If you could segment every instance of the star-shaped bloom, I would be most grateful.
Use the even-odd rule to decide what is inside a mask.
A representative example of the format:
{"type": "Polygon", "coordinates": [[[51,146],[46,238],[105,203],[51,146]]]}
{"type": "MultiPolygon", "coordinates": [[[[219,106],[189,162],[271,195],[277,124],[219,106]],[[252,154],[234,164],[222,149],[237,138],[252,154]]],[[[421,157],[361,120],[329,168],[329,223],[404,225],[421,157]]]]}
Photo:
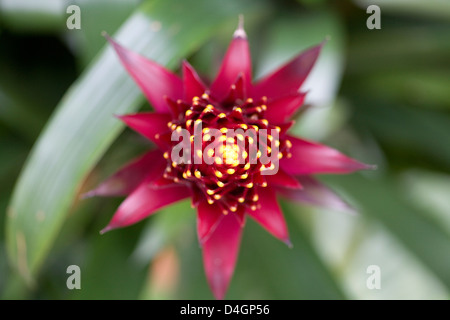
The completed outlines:
{"type": "Polygon", "coordinates": [[[209,86],[204,83],[190,64],[184,60],[180,77],[154,62],[123,47],[108,37],[121,62],[153,107],[154,111],[124,115],[119,117],[125,124],[155,144],[157,148],[126,165],[91,192],[87,196],[127,196],[102,232],[136,223],[156,212],[161,208],[182,199],[191,198],[197,213],[197,233],[203,253],[203,259],[207,280],[215,297],[221,300],[224,296],[235,268],[242,234],[247,216],[251,217],[275,237],[290,245],[288,229],[277,199],[277,193],[295,201],[338,209],[347,206],[337,195],[313,177],[317,174],[344,174],[371,167],[346,156],[333,148],[311,141],[289,135],[288,130],[293,123],[290,119],[303,103],[306,95],[300,89],[315,63],[321,50],[323,43],[304,51],[283,66],[256,82],[252,82],[252,65],[247,37],[241,22],[229,46],[216,77],[209,86]]]}

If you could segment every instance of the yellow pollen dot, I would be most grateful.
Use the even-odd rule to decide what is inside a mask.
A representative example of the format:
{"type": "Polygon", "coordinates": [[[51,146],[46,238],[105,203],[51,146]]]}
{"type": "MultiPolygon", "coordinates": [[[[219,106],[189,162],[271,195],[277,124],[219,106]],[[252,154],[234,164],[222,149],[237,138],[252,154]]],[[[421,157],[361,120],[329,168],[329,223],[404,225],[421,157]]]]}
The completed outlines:
{"type": "Polygon", "coordinates": [[[203,141],[209,141],[211,138],[212,137],[208,134],[205,134],[203,137],[203,141]]]}
{"type": "Polygon", "coordinates": [[[186,173],[187,177],[191,177],[192,175],[191,171],[190,170],[186,171],[186,173]]]}
{"type": "Polygon", "coordinates": [[[249,129],[247,128],[249,127],[245,124],[242,124],[240,125],[242,129],[243,128],[245,130],[249,129]]]}
{"type": "Polygon", "coordinates": [[[229,144],[233,144],[235,142],[234,139],[235,138],[229,137],[228,136],[227,141],[229,144]]]}
{"type": "Polygon", "coordinates": [[[267,147],[267,152],[268,154],[271,153],[272,149],[269,147],[267,147]]]}
{"type": "Polygon", "coordinates": [[[198,96],[194,96],[192,100],[194,101],[198,101],[200,98],[198,96]]]}
{"type": "Polygon", "coordinates": [[[262,112],[262,108],[260,107],[256,107],[256,111],[259,113],[262,112]]]}
{"type": "Polygon", "coordinates": [[[253,99],[252,98],[248,98],[247,101],[247,103],[253,103],[253,99]]]}
{"type": "Polygon", "coordinates": [[[207,153],[208,157],[212,158],[214,155],[214,149],[208,149],[207,153]]]}
{"type": "Polygon", "coordinates": [[[211,206],[214,202],[214,200],[213,200],[209,198],[208,197],[207,201],[211,206]]]}
{"type": "Polygon", "coordinates": [[[190,137],[190,142],[194,142],[194,137],[192,134],[190,137]]]}
{"type": "Polygon", "coordinates": [[[245,200],[245,198],[244,197],[240,197],[238,200],[239,203],[243,203],[245,200]]]}
{"type": "Polygon", "coordinates": [[[226,132],[227,134],[228,129],[226,128],[222,128],[220,129],[221,133],[225,134],[226,132]]]}
{"type": "Polygon", "coordinates": [[[176,168],[175,167],[177,166],[176,162],[172,162],[172,167],[176,168]]]}
{"type": "Polygon", "coordinates": [[[187,117],[193,114],[193,111],[189,109],[190,110],[186,110],[185,115],[187,117]]]}
{"type": "Polygon", "coordinates": [[[247,179],[248,175],[247,173],[244,174],[239,177],[243,180],[247,179]]]}
{"type": "Polygon", "coordinates": [[[195,177],[199,179],[201,178],[201,174],[200,171],[196,170],[194,173],[195,177]]]}
{"type": "Polygon", "coordinates": [[[272,142],[273,140],[273,136],[269,135],[267,136],[268,140],[272,142]]]}
{"type": "Polygon", "coordinates": [[[218,187],[222,188],[223,187],[226,185],[222,182],[221,181],[217,181],[217,183],[218,187]]]}
{"type": "Polygon", "coordinates": [[[191,126],[192,122],[192,120],[190,119],[186,121],[186,126],[189,127],[191,126]]]}
{"type": "Polygon", "coordinates": [[[182,175],[184,179],[187,179],[188,178],[186,172],[182,172],[184,173],[182,175]]]}
{"type": "Polygon", "coordinates": [[[278,159],[282,159],[283,157],[283,155],[280,151],[278,154],[278,159]]]}
{"type": "Polygon", "coordinates": [[[208,195],[213,195],[214,193],[214,191],[210,189],[207,189],[206,191],[208,195]]]}
{"type": "Polygon", "coordinates": [[[261,105],[262,110],[266,111],[267,110],[267,106],[265,105],[261,105]]]}
{"type": "Polygon", "coordinates": [[[217,194],[215,196],[214,194],[214,199],[219,200],[221,199],[221,195],[217,194]]]}
{"type": "Polygon", "coordinates": [[[169,176],[167,173],[164,173],[163,176],[166,180],[169,176]]]}
{"type": "Polygon", "coordinates": [[[222,211],[224,215],[227,215],[229,212],[226,210],[224,210],[222,211]]]}
{"type": "Polygon", "coordinates": [[[234,174],[235,173],[235,169],[229,168],[231,169],[227,169],[227,173],[230,175],[234,174]]]}
{"type": "Polygon", "coordinates": [[[248,188],[252,188],[253,187],[253,183],[251,182],[247,184],[246,187],[248,188]]]}
{"type": "Polygon", "coordinates": [[[262,185],[262,187],[267,187],[268,183],[267,185],[267,182],[263,182],[262,185]]]}
{"type": "Polygon", "coordinates": [[[178,183],[179,182],[179,178],[175,177],[174,180],[175,183],[178,183]]]}
{"type": "Polygon", "coordinates": [[[220,141],[218,142],[222,142],[226,141],[226,136],[222,135],[223,136],[220,136],[218,140],[220,141]]]}
{"type": "Polygon", "coordinates": [[[226,114],[225,113],[221,113],[217,116],[220,118],[225,118],[226,116],[226,114]]]}
{"type": "Polygon", "coordinates": [[[243,141],[244,141],[244,136],[241,134],[237,134],[236,136],[238,140],[243,141]]]}
{"type": "Polygon", "coordinates": [[[160,134],[155,134],[155,139],[158,139],[156,140],[160,139],[160,134]]]}
{"type": "Polygon", "coordinates": [[[290,140],[286,140],[286,142],[285,143],[288,148],[292,148],[292,144],[290,140]]]}
{"type": "Polygon", "coordinates": [[[257,207],[256,205],[252,205],[251,208],[252,211],[254,211],[258,208],[257,207]]]}
{"type": "Polygon", "coordinates": [[[249,143],[249,144],[253,144],[254,143],[254,139],[252,137],[248,137],[249,143]]]}
{"type": "Polygon", "coordinates": [[[230,209],[232,212],[236,212],[237,211],[237,207],[235,206],[231,206],[230,209]]]}
{"type": "Polygon", "coordinates": [[[261,98],[264,103],[267,102],[267,96],[264,96],[261,98]]]}
{"type": "Polygon", "coordinates": [[[221,165],[219,164],[223,164],[222,158],[220,157],[215,157],[215,163],[221,165]]]}
{"type": "Polygon", "coordinates": [[[260,128],[256,125],[252,125],[252,126],[257,133],[259,129],[260,128]]]}
{"type": "Polygon", "coordinates": [[[258,150],[257,153],[257,158],[260,158],[262,154],[260,150],[258,150]]]}
{"type": "Polygon", "coordinates": [[[202,151],[201,150],[197,150],[197,156],[201,158],[202,156],[202,151]]]}
{"type": "Polygon", "coordinates": [[[166,151],[165,153],[164,151],[163,157],[166,159],[170,158],[169,157],[169,153],[166,151]]]}
{"type": "Polygon", "coordinates": [[[181,126],[177,126],[176,130],[179,134],[180,133],[182,129],[181,126]]]}
{"type": "Polygon", "coordinates": [[[281,131],[281,128],[279,126],[275,126],[275,130],[279,132],[281,131]]]}
{"type": "Polygon", "coordinates": [[[244,167],[245,170],[248,170],[250,167],[250,163],[246,163],[244,167]]]}
{"type": "Polygon", "coordinates": [[[236,111],[240,113],[242,113],[242,109],[238,107],[234,109],[236,111]]]}
{"type": "Polygon", "coordinates": [[[202,94],[202,98],[205,99],[209,99],[209,95],[207,93],[203,93],[205,94],[202,94]]]}
{"type": "Polygon", "coordinates": [[[246,159],[248,157],[248,153],[245,151],[244,150],[242,154],[244,159],[246,159]]]}
{"type": "Polygon", "coordinates": [[[280,145],[280,141],[279,140],[275,140],[274,144],[275,144],[276,147],[279,147],[280,145]]]}
{"type": "Polygon", "coordinates": [[[268,126],[269,123],[267,119],[262,119],[261,122],[266,126],[268,126]]]}
{"type": "Polygon", "coordinates": [[[289,152],[287,155],[287,158],[291,158],[292,156],[291,152],[290,154],[289,152]]]}
{"type": "Polygon", "coordinates": [[[219,178],[223,177],[223,174],[219,171],[215,171],[215,175],[219,178]]]}
{"type": "Polygon", "coordinates": [[[176,124],[172,124],[171,127],[172,130],[174,130],[178,127],[177,126],[176,124]]]}
{"type": "Polygon", "coordinates": [[[210,129],[208,128],[203,128],[202,131],[203,134],[206,134],[210,132],[210,129]]]}
{"type": "Polygon", "coordinates": [[[172,122],[168,122],[167,125],[170,129],[171,128],[173,124],[172,122]]]}
{"type": "Polygon", "coordinates": [[[259,196],[256,194],[255,194],[252,199],[254,202],[258,201],[259,200],[259,196]]]}

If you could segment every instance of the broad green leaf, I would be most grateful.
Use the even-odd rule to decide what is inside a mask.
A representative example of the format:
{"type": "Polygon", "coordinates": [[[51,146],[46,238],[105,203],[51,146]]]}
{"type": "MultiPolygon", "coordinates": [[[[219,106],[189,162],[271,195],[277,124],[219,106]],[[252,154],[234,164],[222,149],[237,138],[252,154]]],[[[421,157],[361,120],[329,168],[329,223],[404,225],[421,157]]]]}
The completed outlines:
{"type": "Polygon", "coordinates": [[[382,223],[391,234],[396,238],[419,259],[423,262],[426,267],[436,275],[449,290],[450,286],[450,254],[450,235],[438,222],[426,213],[412,206],[398,190],[398,185],[392,177],[365,178],[357,173],[349,176],[329,176],[324,180],[332,182],[348,194],[352,195],[362,213],[382,223]]]}
{"type": "MultiPolygon", "coordinates": [[[[113,115],[136,111],[143,101],[143,96],[121,66],[111,48],[106,47],[66,94],[32,151],[25,167],[18,181],[8,210],[7,227],[7,243],[10,260],[17,268],[22,276],[32,282],[34,276],[43,262],[85,177],[124,127],[113,115]]],[[[172,68],[178,65],[181,59],[189,55],[210,37],[225,23],[236,20],[239,13],[256,13],[265,8],[264,3],[251,1],[242,4],[238,1],[201,0],[173,1],[160,1],[146,3],[132,15],[114,37],[125,46],[153,59],[159,63],[172,68]]]]}

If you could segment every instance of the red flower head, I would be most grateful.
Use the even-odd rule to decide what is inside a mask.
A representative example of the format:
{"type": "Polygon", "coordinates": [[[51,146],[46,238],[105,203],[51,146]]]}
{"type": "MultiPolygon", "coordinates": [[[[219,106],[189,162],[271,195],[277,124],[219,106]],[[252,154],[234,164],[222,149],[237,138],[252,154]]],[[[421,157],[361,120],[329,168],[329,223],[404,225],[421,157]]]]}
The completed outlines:
{"type": "Polygon", "coordinates": [[[276,197],[279,193],[293,200],[336,208],[345,205],[334,193],[311,176],[315,174],[329,173],[333,174],[348,173],[370,167],[344,155],[329,147],[289,135],[287,131],[293,122],[288,120],[303,104],[305,94],[299,90],[318,57],[322,44],[307,50],[256,83],[252,83],[251,61],[247,37],[241,23],[234,35],[216,78],[209,87],[205,85],[192,67],[184,60],[181,78],[152,61],[126,49],[108,37],[124,66],[145,94],[155,111],[124,115],[119,118],[133,129],[150,140],[158,147],[124,167],[87,195],[127,195],[108,225],[102,232],[136,223],[175,201],[191,197],[193,206],[197,209],[197,232],[203,252],[204,267],[209,284],[216,298],[223,299],[235,267],[241,236],[247,214],[276,237],[290,245],[287,227],[276,197]]]}

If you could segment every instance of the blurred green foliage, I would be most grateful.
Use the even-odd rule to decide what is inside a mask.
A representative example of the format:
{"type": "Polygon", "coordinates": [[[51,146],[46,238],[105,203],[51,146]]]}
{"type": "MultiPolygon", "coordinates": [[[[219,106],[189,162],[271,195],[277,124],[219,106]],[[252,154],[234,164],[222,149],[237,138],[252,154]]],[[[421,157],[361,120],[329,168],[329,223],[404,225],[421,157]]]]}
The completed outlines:
{"type": "Polygon", "coordinates": [[[325,176],[321,178],[358,209],[357,216],[282,202],[294,248],[289,250],[252,221],[247,222],[237,267],[226,298],[248,299],[448,299],[450,289],[450,80],[450,7],[444,1],[368,1],[296,0],[272,1],[166,0],[90,0],[78,1],[82,14],[81,30],[67,30],[66,1],[0,0],[0,297],[7,299],[115,299],[161,298],[212,299],[205,279],[195,229],[195,214],[187,202],[181,202],[136,225],[99,236],[98,231],[106,225],[121,199],[92,199],[79,201],[79,192],[95,185],[122,164],[149,147],[139,136],[124,128],[111,114],[150,108],[99,34],[105,30],[128,46],[177,71],[182,58],[186,58],[206,76],[213,76],[240,14],[244,13],[257,78],[305,48],[330,38],[307,84],[311,107],[300,114],[294,133],[329,144],[360,160],[378,165],[378,170],[345,176],[325,176]],[[81,291],[66,288],[67,265],[80,265],[82,273],[81,291]],[[368,4],[379,4],[382,14],[381,30],[367,30],[368,4]],[[382,289],[369,290],[366,285],[369,265],[380,265],[382,289]],[[166,280],[157,266],[166,263],[172,266],[171,281],[166,280]],[[45,207],[46,221],[42,223],[40,213],[45,207]]]}

